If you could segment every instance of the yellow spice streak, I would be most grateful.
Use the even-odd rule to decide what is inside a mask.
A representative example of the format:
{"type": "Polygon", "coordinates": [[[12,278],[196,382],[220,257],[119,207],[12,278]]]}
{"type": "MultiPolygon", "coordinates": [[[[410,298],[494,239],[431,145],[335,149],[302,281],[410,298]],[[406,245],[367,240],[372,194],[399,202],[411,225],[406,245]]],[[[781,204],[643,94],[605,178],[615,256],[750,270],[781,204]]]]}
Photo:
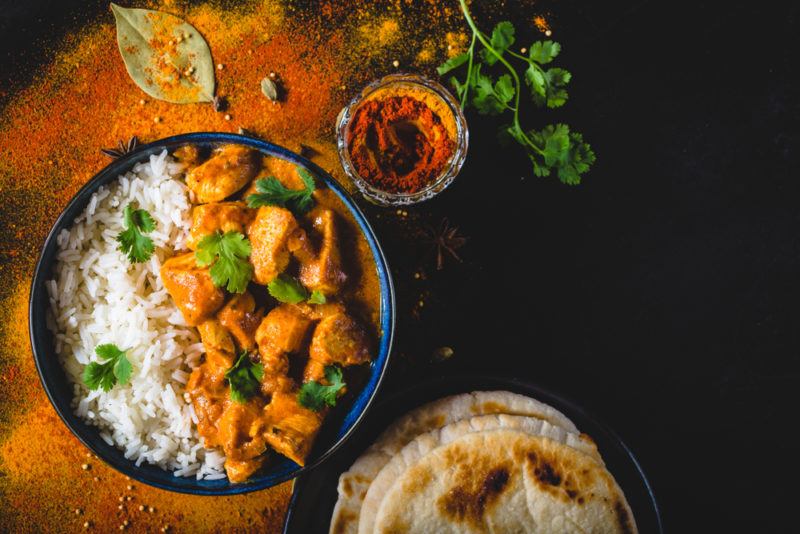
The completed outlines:
{"type": "Polygon", "coordinates": [[[182,1],[147,2],[140,7],[163,9],[191,23],[209,43],[215,65],[217,95],[225,97],[229,108],[217,113],[210,104],[170,104],[149,98],[130,80],[118,51],[112,13],[105,12],[62,41],[30,85],[0,97],[5,106],[0,110],[0,252],[0,532],[83,532],[86,521],[94,532],[116,531],[127,520],[127,531],[156,532],[168,524],[171,531],[238,531],[279,532],[290,494],[290,484],[253,494],[221,498],[188,496],[154,489],[128,480],[91,456],[56,416],[38,380],[27,336],[29,281],[45,235],[71,196],[109,161],[99,150],[136,135],[143,142],[190,131],[236,132],[240,127],[296,151],[309,146],[313,160],[352,190],[341,171],[335,149],[333,131],[337,112],[364,83],[394,71],[390,63],[399,58],[405,68],[435,75],[433,68],[446,57],[447,33],[463,31],[463,22],[457,9],[432,0],[411,7],[405,0],[348,4],[324,0],[305,12],[290,2],[264,0],[241,3],[188,5],[182,1]],[[279,103],[270,102],[259,92],[260,79],[275,71],[286,95],[279,103]]]}

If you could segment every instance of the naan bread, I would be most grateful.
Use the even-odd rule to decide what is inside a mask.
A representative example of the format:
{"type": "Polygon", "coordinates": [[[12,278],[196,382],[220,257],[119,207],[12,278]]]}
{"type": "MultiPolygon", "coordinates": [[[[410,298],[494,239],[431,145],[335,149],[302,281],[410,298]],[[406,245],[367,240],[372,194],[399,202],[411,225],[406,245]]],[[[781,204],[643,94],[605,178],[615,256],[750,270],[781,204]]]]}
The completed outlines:
{"type": "Polygon", "coordinates": [[[539,533],[589,532],[594,533],[636,533],[637,529],[630,509],[621,490],[606,469],[593,458],[557,441],[512,430],[495,430],[468,434],[432,451],[394,481],[381,503],[376,516],[375,533],[512,533],[516,532],[539,533]]]}
{"type": "Polygon", "coordinates": [[[330,530],[331,534],[353,534],[357,531],[361,506],[369,485],[383,467],[407,444],[417,436],[454,422],[481,415],[494,414],[504,414],[536,417],[577,435],[578,430],[568,418],[556,409],[529,397],[505,391],[477,391],[443,398],[415,409],[396,420],[350,468],[340,476],[338,488],[339,497],[334,509],[330,530]]]}
{"type": "Polygon", "coordinates": [[[359,534],[372,534],[374,527],[376,514],[385,494],[396,480],[409,468],[413,466],[422,458],[436,448],[450,443],[469,433],[505,429],[515,430],[528,434],[547,438],[570,447],[591,457],[602,465],[602,461],[595,445],[588,437],[569,432],[544,420],[533,417],[496,414],[479,416],[456,422],[420,435],[404,447],[382,468],[369,487],[360,510],[358,528],[359,534]]]}

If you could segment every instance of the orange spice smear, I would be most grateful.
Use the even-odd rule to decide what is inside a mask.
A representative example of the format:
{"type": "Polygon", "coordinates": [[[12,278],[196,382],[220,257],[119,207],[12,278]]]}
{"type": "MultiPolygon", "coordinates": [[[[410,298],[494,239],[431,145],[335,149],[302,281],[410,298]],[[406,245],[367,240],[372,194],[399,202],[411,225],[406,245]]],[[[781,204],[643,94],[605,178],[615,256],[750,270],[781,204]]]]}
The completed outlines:
{"type": "MultiPolygon", "coordinates": [[[[31,275],[44,239],[61,210],[83,184],[110,162],[99,150],[136,135],[142,143],[177,134],[195,131],[237,132],[241,127],[266,140],[303,152],[345,185],[349,183],[341,170],[334,142],[334,119],[351,95],[369,81],[393,71],[392,61],[398,58],[411,69],[418,69],[413,60],[423,48],[431,48],[436,63],[446,57],[446,32],[464,30],[459,11],[432,0],[416,11],[405,0],[351,5],[327,0],[306,10],[291,2],[264,0],[236,3],[223,0],[197,5],[182,1],[143,0],[134,6],[165,10],[191,23],[209,43],[215,67],[217,94],[228,103],[220,113],[210,104],[174,104],[149,98],[129,78],[117,46],[113,15],[104,11],[46,55],[53,60],[37,67],[32,82],[0,94],[0,361],[0,532],[257,532],[280,532],[291,491],[291,483],[251,494],[226,497],[191,496],[164,491],[129,480],[88,453],[55,414],[38,380],[28,340],[28,299],[31,275]],[[260,81],[274,71],[284,95],[275,103],[260,92],[260,81]],[[384,39],[376,43],[364,41],[363,25],[385,28],[384,39]]],[[[9,78],[16,77],[11,60],[4,67],[9,78]]]]}

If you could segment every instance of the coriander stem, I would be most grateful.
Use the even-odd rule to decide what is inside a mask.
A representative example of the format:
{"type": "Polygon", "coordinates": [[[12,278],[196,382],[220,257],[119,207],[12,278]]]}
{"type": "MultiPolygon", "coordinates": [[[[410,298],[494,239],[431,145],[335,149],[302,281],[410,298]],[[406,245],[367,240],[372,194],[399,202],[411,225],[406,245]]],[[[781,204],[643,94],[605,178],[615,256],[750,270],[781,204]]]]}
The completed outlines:
{"type": "Polygon", "coordinates": [[[474,53],[474,49],[476,38],[474,32],[468,52],[468,64],[467,75],[465,83],[465,88],[461,98],[461,104],[462,110],[465,106],[467,101],[467,97],[469,90],[469,85],[471,78],[472,74],[474,53]]]}
{"type": "Polygon", "coordinates": [[[519,104],[521,89],[520,79],[515,70],[502,55],[495,50],[484,34],[479,30],[470,13],[465,0],[459,0],[461,8],[467,22],[473,33],[473,43],[476,36],[480,43],[495,56],[506,68],[511,74],[515,84],[515,103],[513,107],[513,124],[520,133],[522,137],[531,148],[540,155],[544,155],[544,151],[534,144],[525,133],[519,122],[519,104]]]}

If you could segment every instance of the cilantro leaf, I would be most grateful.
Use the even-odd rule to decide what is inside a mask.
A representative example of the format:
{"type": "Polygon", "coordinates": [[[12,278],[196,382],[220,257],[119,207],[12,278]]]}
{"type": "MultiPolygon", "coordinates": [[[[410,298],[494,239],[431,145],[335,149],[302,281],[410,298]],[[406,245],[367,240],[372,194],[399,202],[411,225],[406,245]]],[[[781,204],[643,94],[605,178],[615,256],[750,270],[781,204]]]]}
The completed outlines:
{"type": "Polygon", "coordinates": [[[322,292],[318,290],[314,290],[311,294],[307,301],[308,303],[313,304],[325,304],[327,301],[326,296],[322,292]]]}
{"type": "Polygon", "coordinates": [[[509,108],[508,104],[515,95],[515,89],[511,77],[507,74],[500,76],[497,81],[493,83],[491,77],[481,73],[480,65],[476,71],[475,94],[473,98],[473,104],[480,114],[484,114],[493,115],[498,114],[509,108]]]}
{"type": "Polygon", "coordinates": [[[141,209],[134,209],[132,204],[129,203],[124,209],[124,222],[125,230],[121,232],[117,235],[116,239],[120,244],[120,250],[127,254],[128,259],[132,263],[144,262],[148,260],[154,251],[154,245],[152,239],[142,234],[152,232],[155,228],[155,222],[151,215],[145,210],[141,209]]]}
{"type": "Polygon", "coordinates": [[[576,185],[580,184],[582,174],[586,173],[595,161],[596,157],[590,145],[584,142],[582,135],[577,132],[570,132],[570,145],[568,153],[558,171],[559,179],[564,183],[570,185],[576,185]]]}
{"type": "Polygon", "coordinates": [[[270,282],[267,287],[270,294],[272,296],[280,302],[296,304],[309,298],[309,294],[305,287],[297,280],[285,274],[280,274],[277,278],[270,282]]]}
{"type": "Polygon", "coordinates": [[[466,53],[447,61],[438,69],[441,74],[449,73],[466,64],[466,74],[462,77],[451,75],[449,80],[463,108],[471,106],[479,113],[488,115],[511,114],[511,122],[498,130],[498,137],[501,143],[517,142],[524,149],[531,162],[534,174],[541,177],[556,174],[563,183],[573,185],[580,183],[582,174],[587,172],[595,160],[594,152],[582,136],[562,124],[547,126],[540,130],[524,130],[520,122],[522,83],[519,73],[510,63],[519,59],[526,67],[521,76],[536,105],[557,108],[565,104],[568,98],[567,86],[573,77],[569,71],[556,67],[545,69],[561,52],[561,44],[550,40],[533,42],[527,57],[510,49],[515,40],[515,28],[508,20],[497,24],[489,38],[476,24],[465,0],[460,0],[459,4],[472,34],[471,44],[466,53]],[[507,72],[496,78],[485,70],[494,65],[501,66],[507,72]],[[476,58],[476,44],[480,47],[476,58]]]}
{"type": "Polygon", "coordinates": [[[332,365],[325,368],[325,379],[329,385],[324,385],[316,381],[310,381],[303,384],[298,393],[298,400],[299,404],[314,411],[319,411],[326,405],[333,408],[336,404],[338,393],[346,384],[342,380],[343,376],[342,371],[339,367],[332,365]]]}
{"type": "Polygon", "coordinates": [[[537,103],[541,103],[546,98],[547,84],[545,77],[542,70],[534,64],[530,64],[524,73],[524,77],[526,84],[530,90],[533,98],[537,103]]]}
{"type": "Polygon", "coordinates": [[[219,231],[202,238],[198,244],[195,253],[195,259],[198,266],[203,267],[211,265],[210,274],[214,285],[218,287],[225,287],[232,293],[244,293],[253,273],[253,268],[246,258],[251,254],[251,244],[240,232],[230,231],[223,234],[219,231]]]}
{"type": "Polygon", "coordinates": [[[535,42],[530,46],[529,53],[529,57],[531,60],[543,65],[549,63],[560,53],[561,45],[557,42],[549,40],[545,41],[539,41],[535,42]]]}
{"type": "Polygon", "coordinates": [[[450,58],[437,68],[438,75],[443,75],[459,67],[468,61],[470,55],[466,52],[450,58]]]}
{"type": "Polygon", "coordinates": [[[300,214],[305,213],[313,207],[313,193],[315,189],[315,183],[314,178],[308,171],[301,167],[297,167],[297,171],[304,185],[303,189],[296,190],[287,188],[275,177],[256,180],[256,188],[258,192],[247,196],[247,203],[250,208],[273,205],[283,207],[300,214]]]}
{"type": "Polygon", "coordinates": [[[545,164],[549,166],[553,166],[562,161],[569,148],[569,129],[566,125],[560,124],[555,125],[557,126],[549,125],[542,130],[542,139],[544,142],[544,154],[545,164]]]}
{"type": "Polygon", "coordinates": [[[584,142],[582,135],[576,132],[571,132],[565,124],[547,125],[542,131],[531,131],[526,135],[537,145],[543,147],[543,161],[534,154],[529,152],[529,156],[534,165],[534,173],[538,176],[549,176],[554,168],[560,180],[567,185],[578,185],[581,180],[581,175],[587,172],[596,159],[594,153],[589,144],[584,142]]]}
{"type": "Polygon", "coordinates": [[[87,387],[93,390],[99,388],[106,392],[110,391],[117,383],[123,385],[127,384],[132,373],[132,366],[126,355],[125,351],[120,350],[115,344],[101,344],[94,349],[97,356],[105,361],[104,363],[92,362],[85,367],[82,378],[87,387]]]}
{"type": "Polygon", "coordinates": [[[552,68],[545,71],[541,71],[532,64],[525,73],[525,79],[532,91],[532,96],[535,102],[539,105],[546,105],[551,108],[556,108],[562,106],[568,98],[568,94],[565,88],[571,79],[571,73],[562,68],[552,68]]]}
{"type": "Polygon", "coordinates": [[[264,368],[262,364],[253,362],[250,357],[248,351],[242,351],[233,366],[225,372],[224,378],[228,380],[231,400],[238,403],[245,403],[257,393],[264,375],[264,368]]]}
{"type": "MultiPolygon", "coordinates": [[[[501,56],[514,43],[515,37],[515,29],[511,22],[507,21],[502,21],[495,26],[492,33],[490,43],[493,49],[501,56]]],[[[498,60],[498,56],[489,49],[484,48],[481,52],[481,56],[484,62],[490,66],[495,64],[498,60]]]]}
{"type": "Polygon", "coordinates": [[[460,82],[457,77],[451,76],[449,81],[451,85],[454,89],[459,100],[463,100],[468,90],[469,84],[460,82]]]}
{"type": "Polygon", "coordinates": [[[505,104],[511,101],[515,95],[516,91],[510,76],[505,74],[499,78],[494,87],[494,92],[497,99],[505,104]]]}
{"type": "Polygon", "coordinates": [[[570,72],[560,68],[550,68],[545,74],[548,83],[547,92],[547,106],[551,108],[559,107],[565,103],[568,97],[566,86],[570,81],[572,76],[570,72]]]}

